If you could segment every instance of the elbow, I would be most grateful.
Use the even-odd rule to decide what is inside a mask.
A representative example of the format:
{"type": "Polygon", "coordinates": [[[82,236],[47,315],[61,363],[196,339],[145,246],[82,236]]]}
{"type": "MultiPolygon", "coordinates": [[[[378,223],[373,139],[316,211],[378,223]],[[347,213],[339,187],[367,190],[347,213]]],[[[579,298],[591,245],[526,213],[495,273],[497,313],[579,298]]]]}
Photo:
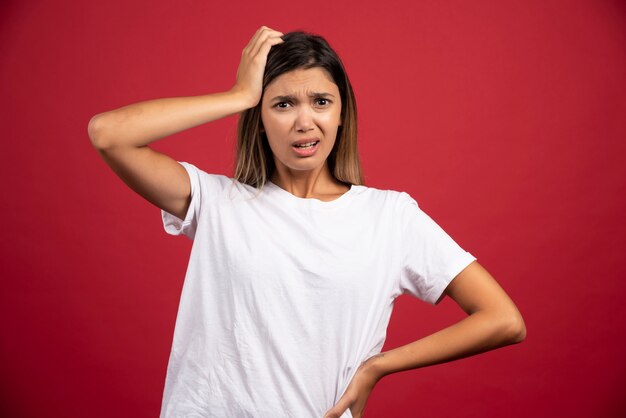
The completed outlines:
{"type": "Polygon", "coordinates": [[[88,124],[88,135],[93,146],[98,150],[103,150],[108,148],[112,145],[109,139],[111,135],[109,135],[110,130],[109,128],[110,124],[107,122],[106,117],[102,114],[97,114],[91,118],[88,124]]]}
{"type": "Polygon", "coordinates": [[[506,318],[503,335],[507,344],[516,344],[521,342],[525,340],[526,336],[526,328],[524,320],[519,312],[516,312],[506,315],[506,318]]]}
{"type": "Polygon", "coordinates": [[[103,142],[103,130],[102,121],[99,113],[91,118],[88,124],[88,135],[93,146],[97,149],[102,149],[104,145],[103,142]]]}

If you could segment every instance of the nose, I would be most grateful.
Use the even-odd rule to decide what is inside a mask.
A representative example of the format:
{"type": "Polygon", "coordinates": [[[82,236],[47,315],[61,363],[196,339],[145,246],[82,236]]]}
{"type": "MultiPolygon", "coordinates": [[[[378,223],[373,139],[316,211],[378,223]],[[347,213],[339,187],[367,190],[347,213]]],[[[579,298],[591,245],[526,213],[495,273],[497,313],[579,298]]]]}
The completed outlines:
{"type": "Polygon", "coordinates": [[[314,129],[314,125],[312,116],[311,111],[307,106],[301,106],[298,111],[295,123],[295,129],[299,132],[306,132],[310,130],[314,129]]]}

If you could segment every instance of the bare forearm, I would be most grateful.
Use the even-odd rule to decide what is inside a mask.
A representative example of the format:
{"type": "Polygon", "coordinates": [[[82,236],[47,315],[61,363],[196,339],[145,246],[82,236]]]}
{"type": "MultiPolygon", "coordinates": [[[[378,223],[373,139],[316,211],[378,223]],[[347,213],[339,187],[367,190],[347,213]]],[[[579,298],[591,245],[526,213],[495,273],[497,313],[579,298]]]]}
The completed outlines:
{"type": "Polygon", "coordinates": [[[384,352],[372,357],[364,363],[379,378],[398,372],[443,363],[473,355],[504,346],[520,342],[524,339],[525,329],[521,317],[512,316],[508,319],[503,319],[493,314],[485,312],[477,312],[453,325],[426,337],[409,344],[384,352]]]}
{"type": "Polygon", "coordinates": [[[241,112],[250,107],[250,99],[243,94],[231,90],[226,92],[205,95],[185,97],[164,98],[140,102],[95,115],[89,123],[89,136],[96,147],[103,148],[115,146],[131,146],[140,147],[175,133],[237,113],[241,112]]]}

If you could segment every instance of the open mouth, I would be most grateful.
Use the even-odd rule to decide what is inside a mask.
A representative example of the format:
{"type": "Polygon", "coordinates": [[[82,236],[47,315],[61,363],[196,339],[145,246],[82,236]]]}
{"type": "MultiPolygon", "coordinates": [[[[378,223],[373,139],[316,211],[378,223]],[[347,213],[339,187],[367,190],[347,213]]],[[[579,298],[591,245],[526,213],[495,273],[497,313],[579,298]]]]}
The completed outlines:
{"type": "Polygon", "coordinates": [[[310,156],[314,154],[319,147],[320,140],[314,140],[309,142],[291,146],[297,156],[310,156]]]}
{"type": "Polygon", "coordinates": [[[294,145],[294,148],[301,149],[311,149],[317,145],[320,141],[318,139],[317,141],[313,141],[308,143],[298,145],[294,145]]]}

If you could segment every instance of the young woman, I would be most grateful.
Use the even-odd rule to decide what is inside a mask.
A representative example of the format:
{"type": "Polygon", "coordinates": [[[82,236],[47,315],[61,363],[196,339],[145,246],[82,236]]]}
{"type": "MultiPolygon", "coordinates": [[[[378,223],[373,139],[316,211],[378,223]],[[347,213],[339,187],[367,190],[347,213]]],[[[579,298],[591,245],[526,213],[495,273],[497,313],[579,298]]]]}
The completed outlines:
{"type": "Polygon", "coordinates": [[[138,103],[96,115],[89,123],[89,137],[103,159],[127,185],[160,209],[166,233],[186,236],[194,240],[181,298],[163,397],[161,417],[362,417],[369,394],[380,379],[389,374],[454,360],[524,340],[526,327],[517,308],[493,277],[417,206],[417,202],[407,193],[364,186],[357,150],[356,106],[352,88],[339,58],[322,37],[300,32],[283,33],[261,26],[244,49],[234,85],[230,91],[200,96],[160,99],[138,103]],[[148,147],[155,140],[232,114],[240,114],[237,147],[237,163],[234,178],[208,173],[189,163],[177,161],[148,147]],[[415,342],[381,353],[394,299],[405,292],[434,305],[448,295],[469,315],[464,320],[415,342]]]}

